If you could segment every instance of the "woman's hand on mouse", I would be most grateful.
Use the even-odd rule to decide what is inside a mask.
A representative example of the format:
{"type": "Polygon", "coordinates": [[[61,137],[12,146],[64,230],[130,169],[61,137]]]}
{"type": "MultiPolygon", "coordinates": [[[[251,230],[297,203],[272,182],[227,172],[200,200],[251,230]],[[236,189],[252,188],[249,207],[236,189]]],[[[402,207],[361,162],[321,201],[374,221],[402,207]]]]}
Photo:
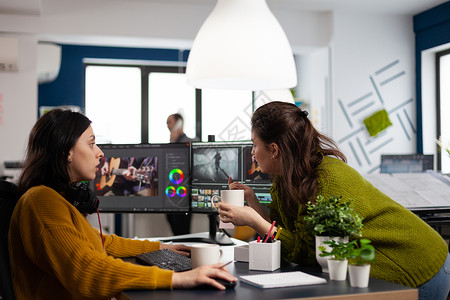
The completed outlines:
{"type": "Polygon", "coordinates": [[[228,281],[233,282],[238,281],[236,277],[230,274],[226,268],[221,268],[222,263],[218,263],[218,264],[202,266],[189,271],[179,272],[174,272],[172,279],[172,287],[174,288],[181,289],[192,288],[206,284],[221,290],[225,290],[225,287],[213,278],[219,278],[228,281]]]}

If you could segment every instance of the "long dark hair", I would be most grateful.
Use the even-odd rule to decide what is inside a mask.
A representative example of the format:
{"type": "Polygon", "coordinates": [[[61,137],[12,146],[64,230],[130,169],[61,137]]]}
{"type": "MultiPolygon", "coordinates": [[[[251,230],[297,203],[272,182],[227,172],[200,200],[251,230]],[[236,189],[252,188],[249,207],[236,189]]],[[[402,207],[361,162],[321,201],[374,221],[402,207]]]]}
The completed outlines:
{"type": "Polygon", "coordinates": [[[334,156],[346,162],[344,154],[340,151],[333,140],[318,132],[307,117],[307,112],[303,111],[295,105],[290,103],[274,101],[266,104],[258,108],[254,113],[251,120],[253,133],[255,134],[266,144],[274,143],[278,145],[283,165],[282,174],[277,177],[277,181],[282,199],[284,199],[286,207],[292,215],[297,215],[298,204],[305,204],[310,200],[314,201],[318,190],[318,167],[322,161],[324,156],[334,156]]]}
{"type": "Polygon", "coordinates": [[[44,185],[55,187],[61,184],[70,184],[70,179],[68,171],[68,156],[70,151],[76,143],[79,138],[90,125],[91,121],[87,117],[80,113],[64,109],[54,109],[44,114],[36,123],[30,132],[23,171],[18,181],[19,190],[23,193],[33,186],[44,185]]]}

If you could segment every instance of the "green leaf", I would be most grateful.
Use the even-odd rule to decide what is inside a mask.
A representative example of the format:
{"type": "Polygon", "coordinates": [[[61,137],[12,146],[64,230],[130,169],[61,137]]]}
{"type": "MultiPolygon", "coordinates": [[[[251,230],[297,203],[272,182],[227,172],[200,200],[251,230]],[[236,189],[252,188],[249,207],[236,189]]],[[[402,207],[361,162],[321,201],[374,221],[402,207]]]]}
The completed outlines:
{"type": "Polygon", "coordinates": [[[353,198],[347,201],[343,201],[342,196],[332,196],[326,199],[321,195],[318,195],[314,204],[310,201],[306,204],[307,208],[307,214],[304,218],[307,228],[313,235],[332,236],[350,236],[361,236],[362,218],[357,215],[352,207],[353,198]]]}

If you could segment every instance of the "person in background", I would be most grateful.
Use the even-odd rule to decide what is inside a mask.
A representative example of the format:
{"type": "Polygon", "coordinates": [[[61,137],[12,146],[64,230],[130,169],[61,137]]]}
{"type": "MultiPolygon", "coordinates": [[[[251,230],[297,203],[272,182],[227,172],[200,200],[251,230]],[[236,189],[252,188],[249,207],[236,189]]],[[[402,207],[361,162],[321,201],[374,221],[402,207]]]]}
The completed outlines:
{"type": "MultiPolygon", "coordinates": [[[[197,139],[192,139],[187,136],[184,132],[183,125],[183,118],[180,114],[176,113],[168,116],[167,121],[167,126],[170,132],[170,143],[189,143],[193,141],[197,141],[197,139]]],[[[191,226],[191,214],[183,214],[167,213],[166,217],[171,227],[173,234],[176,235],[189,234],[191,226]]]]}
{"type": "Polygon", "coordinates": [[[173,143],[183,143],[195,141],[198,139],[192,139],[187,136],[184,132],[183,125],[184,127],[184,122],[183,117],[178,113],[174,113],[176,114],[171,114],[167,119],[167,126],[170,132],[170,142],[173,143]]]}
{"type": "Polygon", "coordinates": [[[269,231],[273,221],[283,229],[279,236],[282,247],[282,256],[289,261],[303,265],[316,265],[314,236],[306,229],[305,219],[307,201],[315,202],[317,196],[322,195],[326,198],[333,196],[341,196],[345,199],[353,199],[354,210],[363,218],[362,237],[370,239],[376,250],[376,258],[371,268],[371,276],[406,286],[419,288],[419,299],[442,300],[446,299],[450,289],[450,258],[447,244],[437,232],[412,212],[391,199],[368,182],[355,170],[346,164],[345,157],[332,140],[317,131],[307,117],[307,113],[293,104],[281,102],[270,102],[257,109],[251,118],[253,147],[252,153],[259,165],[262,172],[274,175],[271,193],[273,201],[269,206],[269,215],[263,210],[251,188],[243,184],[229,180],[229,189],[243,189],[248,206],[240,207],[219,203],[219,217],[224,222],[230,222],[236,225],[250,225],[262,236],[269,231]]]}
{"type": "Polygon", "coordinates": [[[172,245],[155,242],[127,239],[114,235],[104,235],[93,228],[87,220],[86,215],[97,212],[98,200],[83,182],[93,180],[103,153],[95,143],[95,136],[89,119],[80,113],[67,110],[56,109],[46,113],[37,121],[30,134],[24,168],[19,180],[18,186],[22,195],[15,208],[11,220],[8,239],[13,287],[16,299],[108,299],[127,289],[157,289],[190,288],[205,284],[221,289],[226,289],[213,278],[219,278],[231,281],[238,280],[225,269],[220,268],[219,264],[200,267],[186,272],[175,272],[154,267],[138,265],[123,261],[120,257],[130,257],[142,253],[167,248],[187,256],[191,248],[184,245],[172,245]]]}

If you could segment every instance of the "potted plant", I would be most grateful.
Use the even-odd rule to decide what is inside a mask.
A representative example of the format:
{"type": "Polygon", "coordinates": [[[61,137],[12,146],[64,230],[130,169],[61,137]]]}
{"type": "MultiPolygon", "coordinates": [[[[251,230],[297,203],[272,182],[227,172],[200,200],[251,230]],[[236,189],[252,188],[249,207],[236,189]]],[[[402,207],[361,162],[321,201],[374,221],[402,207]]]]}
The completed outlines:
{"type": "Polygon", "coordinates": [[[368,286],[370,271],[370,267],[375,258],[375,249],[370,240],[368,239],[359,239],[351,242],[351,256],[349,259],[349,269],[350,283],[352,287],[359,287],[363,288],[368,286]]]}
{"type": "Polygon", "coordinates": [[[357,236],[357,237],[361,236],[362,220],[359,216],[353,209],[351,205],[354,200],[350,199],[346,201],[342,199],[342,196],[332,196],[327,199],[320,194],[317,198],[315,203],[309,202],[307,204],[307,214],[304,219],[307,229],[315,236],[316,244],[316,258],[324,273],[328,273],[328,266],[327,261],[329,257],[320,257],[319,246],[323,246],[329,250],[328,246],[322,242],[332,240],[344,242],[348,242],[349,237],[357,236]]]}
{"type": "Polygon", "coordinates": [[[319,246],[318,248],[322,253],[319,254],[320,257],[330,257],[327,261],[330,278],[332,280],[346,280],[348,261],[352,254],[353,248],[352,243],[346,243],[338,241],[331,240],[322,242],[326,245],[329,245],[330,250],[328,251],[324,245],[319,246]]]}

